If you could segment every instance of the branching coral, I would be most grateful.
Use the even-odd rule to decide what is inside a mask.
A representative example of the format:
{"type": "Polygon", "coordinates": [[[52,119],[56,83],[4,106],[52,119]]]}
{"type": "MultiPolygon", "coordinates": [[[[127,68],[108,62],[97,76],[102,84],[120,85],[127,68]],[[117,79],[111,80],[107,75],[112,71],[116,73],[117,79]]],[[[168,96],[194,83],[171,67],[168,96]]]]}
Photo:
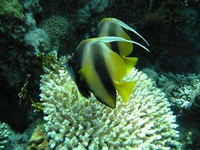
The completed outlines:
{"type": "Polygon", "coordinates": [[[5,149],[9,141],[9,138],[8,138],[11,133],[10,131],[11,131],[9,126],[5,123],[1,123],[0,121],[0,149],[5,149]]]}
{"type": "Polygon", "coordinates": [[[41,93],[40,95],[42,103],[44,107],[44,120],[46,121],[44,124],[44,129],[50,140],[49,143],[51,149],[105,149],[103,150],[113,149],[172,149],[180,148],[180,144],[178,141],[179,134],[175,127],[179,126],[175,122],[175,117],[169,107],[170,105],[165,97],[165,94],[155,87],[153,85],[152,81],[144,74],[134,69],[125,77],[124,81],[135,81],[136,85],[135,89],[131,96],[130,100],[125,105],[118,95],[116,109],[111,109],[97,101],[93,95],[88,99],[81,96],[75,84],[72,80],[67,71],[61,68],[56,72],[46,68],[46,74],[42,75],[40,85],[41,93]]]}

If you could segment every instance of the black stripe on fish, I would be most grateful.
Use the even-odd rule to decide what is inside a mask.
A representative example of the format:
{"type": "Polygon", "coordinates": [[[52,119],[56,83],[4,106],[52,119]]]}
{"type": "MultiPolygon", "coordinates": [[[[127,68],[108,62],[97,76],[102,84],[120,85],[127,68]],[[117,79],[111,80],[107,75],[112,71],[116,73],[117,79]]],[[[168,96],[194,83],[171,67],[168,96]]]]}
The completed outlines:
{"type": "MultiPolygon", "coordinates": [[[[102,52],[100,51],[94,51],[96,50],[92,51],[93,61],[94,66],[95,70],[98,75],[98,76],[101,81],[101,82],[106,90],[113,99],[116,100],[116,91],[112,80],[108,70],[110,68],[107,68],[105,60],[102,55],[102,52]]],[[[102,45],[96,44],[91,46],[93,47],[91,48],[97,49],[95,48],[99,49],[101,49],[97,47],[102,45]]],[[[96,97],[99,101],[105,104],[100,98],[96,97]]],[[[111,61],[110,63],[112,63],[111,61]]]]}
{"type": "MultiPolygon", "coordinates": [[[[106,36],[117,36],[116,33],[116,31],[118,27],[115,23],[112,22],[108,29],[108,35],[106,36]]],[[[109,43],[110,45],[110,49],[112,49],[112,51],[117,52],[115,53],[120,54],[118,43],[119,42],[113,42],[109,43]]]]}

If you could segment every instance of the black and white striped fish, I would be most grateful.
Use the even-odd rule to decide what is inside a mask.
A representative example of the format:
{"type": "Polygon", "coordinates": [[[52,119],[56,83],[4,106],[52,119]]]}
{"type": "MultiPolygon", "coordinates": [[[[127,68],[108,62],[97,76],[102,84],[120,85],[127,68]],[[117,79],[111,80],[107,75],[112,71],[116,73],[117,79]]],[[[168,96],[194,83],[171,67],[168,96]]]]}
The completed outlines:
{"type": "MultiPolygon", "coordinates": [[[[107,36],[109,37],[103,37],[87,39],[81,42],[78,46],[71,60],[69,60],[69,65],[72,66],[72,69],[75,75],[75,81],[79,89],[83,96],[89,97],[91,91],[99,101],[103,103],[112,108],[116,108],[116,90],[124,102],[127,102],[134,88],[135,82],[120,82],[122,78],[126,75],[126,66],[122,58],[115,52],[108,47],[106,43],[117,42],[122,41],[126,43],[134,43],[133,41],[129,40],[119,37],[107,36]]],[[[131,65],[133,66],[137,63],[136,63],[131,65]]]]}

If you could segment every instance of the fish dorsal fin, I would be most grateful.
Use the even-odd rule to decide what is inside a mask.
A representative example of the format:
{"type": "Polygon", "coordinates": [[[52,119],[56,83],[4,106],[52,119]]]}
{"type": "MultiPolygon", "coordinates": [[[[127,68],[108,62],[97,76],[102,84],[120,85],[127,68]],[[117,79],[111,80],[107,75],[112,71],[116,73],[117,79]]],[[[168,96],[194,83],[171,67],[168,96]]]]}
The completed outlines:
{"type": "MultiPolygon", "coordinates": [[[[132,32],[138,36],[149,46],[149,44],[142,35],[141,35],[135,30],[123,22],[115,18],[105,18],[101,20],[100,24],[106,24],[106,25],[110,23],[115,23],[115,24],[120,26],[121,28],[117,27],[116,36],[123,37],[125,39],[130,40],[130,37],[125,35],[126,33],[122,28],[123,28],[132,32]]],[[[102,32],[107,32],[105,33],[101,33],[100,36],[102,35],[103,36],[112,36],[114,35],[109,35],[106,33],[110,31],[108,29],[104,30],[104,28],[102,32]]],[[[149,50],[144,46],[143,45],[136,42],[132,44],[137,44],[139,46],[143,48],[149,52],[149,50]]],[[[99,28],[103,28],[102,26],[104,25],[98,25],[101,27],[99,28]]],[[[123,55],[126,56],[128,55],[123,55]]],[[[102,29],[100,29],[98,29],[100,30],[102,29]]],[[[132,49],[131,50],[132,52],[132,49]]]]}
{"type": "Polygon", "coordinates": [[[137,45],[141,47],[147,51],[150,52],[148,48],[147,48],[141,44],[135,41],[129,40],[127,40],[121,37],[111,36],[108,36],[104,37],[99,37],[94,39],[97,40],[102,41],[106,43],[113,42],[122,41],[132,43],[137,45]]]}
{"type": "Polygon", "coordinates": [[[143,35],[141,35],[135,30],[123,22],[115,18],[112,19],[115,19],[117,21],[120,26],[130,31],[131,31],[141,38],[145,43],[149,46],[148,42],[141,36],[143,35]]]}
{"type": "Polygon", "coordinates": [[[135,82],[120,82],[114,81],[114,85],[118,93],[122,99],[124,103],[125,102],[126,103],[130,98],[131,94],[133,91],[135,86],[135,82]]]}
{"type": "Polygon", "coordinates": [[[135,66],[138,60],[138,58],[136,57],[128,57],[122,56],[122,58],[125,64],[126,68],[126,74],[132,70],[135,66]]]}
{"type": "MultiPolygon", "coordinates": [[[[118,23],[116,19],[112,18],[106,18],[104,19],[100,22],[98,26],[99,34],[100,37],[107,36],[112,36],[121,37],[127,40],[131,40],[131,39],[128,34],[124,31],[120,24],[118,23]]],[[[111,49],[117,52],[121,55],[126,56],[130,54],[132,52],[133,48],[133,44],[128,42],[120,41],[116,41],[117,48],[116,50],[112,49],[111,45],[109,44],[108,44],[111,49]]]]}

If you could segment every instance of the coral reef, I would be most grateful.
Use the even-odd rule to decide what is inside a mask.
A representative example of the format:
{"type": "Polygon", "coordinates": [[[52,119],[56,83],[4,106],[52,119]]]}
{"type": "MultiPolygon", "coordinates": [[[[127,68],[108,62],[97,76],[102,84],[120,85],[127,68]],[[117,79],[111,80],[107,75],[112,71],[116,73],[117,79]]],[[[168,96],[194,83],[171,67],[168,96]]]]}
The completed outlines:
{"type": "Polygon", "coordinates": [[[0,10],[0,15],[7,15],[11,16],[13,15],[21,20],[24,18],[23,9],[22,5],[20,5],[18,0],[8,0],[10,1],[6,0],[1,0],[0,4],[0,8],[1,12],[0,10]]]}
{"type": "Polygon", "coordinates": [[[24,17],[23,11],[23,7],[19,1],[17,0],[1,0],[0,3],[0,20],[1,24],[0,29],[0,36],[1,38],[0,43],[3,42],[5,46],[15,41],[20,42],[22,42],[22,38],[24,33],[25,33],[26,27],[23,21],[25,16],[24,17]]]}
{"type": "MultiPolygon", "coordinates": [[[[31,105],[40,110],[44,109],[40,104],[43,103],[45,113],[45,131],[50,140],[50,146],[54,147],[58,149],[63,146],[70,147],[74,144],[78,148],[78,142],[81,143],[79,147],[89,148],[94,143],[101,148],[106,145],[111,147],[118,142],[119,146],[127,148],[142,148],[141,142],[148,143],[154,137],[158,139],[151,141],[150,148],[155,145],[159,148],[163,146],[172,149],[177,146],[168,141],[177,141],[177,135],[181,136],[181,143],[185,144],[184,149],[200,149],[200,129],[199,131],[200,122],[199,118],[200,112],[200,98],[199,76],[185,73],[200,73],[200,45],[199,41],[200,21],[200,0],[180,0],[176,1],[172,0],[164,0],[160,1],[150,0],[145,0],[141,1],[137,0],[76,0],[60,0],[48,2],[43,0],[0,0],[0,89],[0,121],[9,124],[1,123],[0,126],[1,130],[0,149],[24,149],[33,131],[31,123],[35,124],[35,119],[43,117],[41,113],[36,113],[31,105]],[[130,55],[140,57],[137,67],[141,70],[147,67],[152,69],[151,71],[145,70],[141,73],[134,70],[137,77],[141,75],[140,82],[145,84],[137,85],[139,91],[135,90],[131,99],[127,105],[123,104],[118,97],[118,106],[116,110],[111,110],[103,106],[93,97],[88,100],[84,98],[79,94],[77,89],[74,84],[69,78],[67,73],[61,66],[51,67],[55,65],[55,59],[51,52],[57,51],[59,56],[71,54],[80,41],[86,37],[95,37],[95,27],[100,20],[106,17],[115,17],[124,21],[132,27],[134,26],[147,40],[150,44],[151,53],[145,54],[141,51],[135,51],[130,55]],[[41,81],[45,83],[49,80],[47,91],[42,90],[42,101],[39,101],[39,84],[40,76],[43,72],[42,67],[54,68],[46,72],[41,81]],[[179,125],[180,133],[176,132],[174,118],[169,108],[173,110],[174,114],[178,116],[177,121],[179,125]],[[168,115],[173,120],[160,123],[168,115]],[[148,74],[148,79],[143,80],[144,72],[148,74]],[[162,89],[162,93],[157,91],[156,84],[162,89]],[[129,143],[130,138],[139,144],[129,143]],[[152,85],[151,92],[147,88],[150,83],[152,85]],[[51,95],[48,102],[46,100],[47,94],[51,95]],[[159,113],[164,110],[167,109],[166,114],[159,113]],[[139,125],[140,120],[147,123],[139,125]],[[127,129],[130,136],[125,137],[127,129]],[[76,93],[70,96],[68,91],[76,93]],[[162,97],[158,100],[150,97],[162,97]],[[30,76],[26,82],[27,73],[30,76]],[[163,135],[160,140],[158,134],[163,135]],[[146,128],[152,133],[147,133],[146,128]],[[50,85],[56,85],[53,89],[50,85]],[[173,135],[167,135],[171,133],[175,131],[173,135]],[[62,94],[55,95],[61,91],[62,94]],[[65,122],[70,124],[64,126],[65,122]],[[169,127],[171,122],[173,128],[169,127]],[[153,108],[156,110],[150,113],[153,108]],[[162,127],[163,123],[167,128],[162,127]],[[149,78],[156,82],[151,82],[149,78]],[[67,83],[63,84],[67,78],[67,83]],[[62,91],[64,87],[67,91],[62,91]],[[49,92],[51,87],[53,92],[49,92]],[[134,126],[129,126],[131,122],[134,126]],[[171,72],[174,74],[168,73],[163,72],[171,72]],[[96,135],[100,136],[99,140],[96,135]],[[22,102],[19,106],[19,101],[22,102]],[[163,91],[167,99],[164,96],[163,91]]],[[[34,141],[31,145],[34,147],[37,141],[34,141]]]]}
{"type": "Polygon", "coordinates": [[[0,149],[5,149],[8,145],[10,141],[9,140],[9,136],[11,135],[10,128],[6,123],[1,123],[0,121],[0,149]]]}
{"type": "Polygon", "coordinates": [[[166,73],[161,75],[157,82],[158,86],[165,92],[167,97],[168,97],[169,101],[176,110],[178,110],[189,109],[194,102],[197,97],[199,96],[200,92],[200,78],[194,74],[183,75],[177,74],[175,75],[171,73],[166,73]]]}
{"type": "Polygon", "coordinates": [[[101,13],[108,7],[109,3],[109,1],[107,0],[93,0],[89,1],[87,4],[86,3],[84,7],[78,10],[77,15],[77,26],[80,28],[84,28],[82,27],[86,26],[87,23],[89,19],[93,14],[97,14],[101,13]]]}
{"type": "Polygon", "coordinates": [[[31,30],[27,33],[26,34],[24,39],[27,45],[28,45],[32,46],[35,51],[35,55],[36,53],[37,55],[38,51],[48,51],[50,47],[50,43],[48,34],[42,29],[41,28],[37,28],[33,30],[31,30]]]}
{"type": "Polygon", "coordinates": [[[23,3],[23,5],[26,10],[26,11],[31,12],[35,14],[36,13],[40,13],[42,10],[42,8],[39,3],[41,1],[39,0],[25,0],[23,3]]]}
{"type": "Polygon", "coordinates": [[[40,86],[41,92],[40,96],[44,110],[44,130],[49,139],[49,144],[51,149],[73,149],[77,148],[88,149],[164,149],[173,149],[180,148],[180,143],[178,142],[179,132],[175,129],[177,128],[176,119],[169,107],[170,105],[162,92],[154,86],[152,81],[144,74],[134,69],[125,77],[124,81],[136,81],[136,86],[134,91],[132,94],[130,99],[127,104],[124,104],[118,95],[116,109],[111,109],[100,103],[92,96],[88,99],[81,96],[75,84],[72,80],[67,71],[55,65],[55,68],[59,68],[59,70],[55,71],[45,68],[46,73],[41,76],[41,81],[40,86]]]}
{"type": "MultiPolygon", "coordinates": [[[[23,81],[23,79],[27,73],[27,71],[32,64],[32,63],[29,62],[29,66],[27,66],[27,58],[33,57],[33,51],[34,50],[25,48],[24,43],[24,37],[26,33],[29,26],[35,26],[36,22],[34,18],[37,13],[39,12],[38,8],[33,8],[39,6],[33,5],[34,1],[26,1],[12,0],[6,1],[8,0],[2,0],[0,3],[0,20],[1,24],[0,29],[0,39],[1,51],[0,55],[1,59],[0,64],[1,74],[4,80],[5,80],[13,87],[20,87],[20,85],[23,81]],[[30,21],[31,16],[32,14],[32,21],[30,21]],[[31,11],[32,12],[27,12],[27,11],[31,11]],[[29,3],[29,5],[26,4],[29,3]]],[[[37,1],[39,0],[34,0],[37,1]]]]}
{"type": "Polygon", "coordinates": [[[56,47],[59,47],[61,43],[59,43],[63,40],[64,40],[66,44],[66,41],[71,41],[73,36],[72,37],[72,33],[73,29],[72,26],[67,19],[61,16],[56,15],[57,16],[53,15],[55,16],[52,16],[47,19],[45,19],[42,21],[40,26],[48,33],[51,40],[51,44],[53,48],[51,49],[59,49],[56,47]]]}
{"type": "Polygon", "coordinates": [[[147,73],[149,77],[153,79],[156,83],[159,88],[163,90],[163,92],[167,94],[166,95],[173,111],[178,117],[177,119],[178,121],[180,132],[180,139],[181,143],[185,143],[182,149],[186,150],[199,149],[200,147],[199,142],[200,138],[199,133],[200,120],[198,116],[200,115],[200,77],[199,75],[191,74],[180,74],[166,73],[158,74],[154,71],[149,69],[143,69],[143,72],[147,73]]]}
{"type": "Polygon", "coordinates": [[[28,142],[29,136],[30,138],[30,134],[32,131],[32,125],[28,126],[30,127],[26,129],[24,133],[20,134],[21,133],[17,133],[10,128],[10,126],[5,123],[0,122],[0,149],[3,150],[9,150],[13,149],[17,150],[21,150],[25,149],[28,142]]]}
{"type": "Polygon", "coordinates": [[[188,139],[183,142],[184,144],[185,142],[185,148],[186,150],[189,149],[193,150],[194,149],[200,149],[200,142],[199,144],[200,138],[200,127],[199,129],[200,123],[200,117],[199,119],[200,113],[200,91],[198,95],[199,96],[197,96],[189,109],[183,110],[183,111],[180,116],[181,118],[179,125],[183,127],[181,134],[186,134],[190,135],[188,139]]]}
{"type": "Polygon", "coordinates": [[[0,20],[1,24],[0,29],[0,35],[1,39],[0,43],[3,42],[4,42],[4,46],[5,45],[10,42],[11,44],[11,41],[15,41],[22,42],[22,37],[25,32],[26,28],[24,23],[23,20],[24,20],[23,7],[19,2],[18,0],[8,0],[10,1],[5,0],[1,0],[0,3],[0,20]]]}

